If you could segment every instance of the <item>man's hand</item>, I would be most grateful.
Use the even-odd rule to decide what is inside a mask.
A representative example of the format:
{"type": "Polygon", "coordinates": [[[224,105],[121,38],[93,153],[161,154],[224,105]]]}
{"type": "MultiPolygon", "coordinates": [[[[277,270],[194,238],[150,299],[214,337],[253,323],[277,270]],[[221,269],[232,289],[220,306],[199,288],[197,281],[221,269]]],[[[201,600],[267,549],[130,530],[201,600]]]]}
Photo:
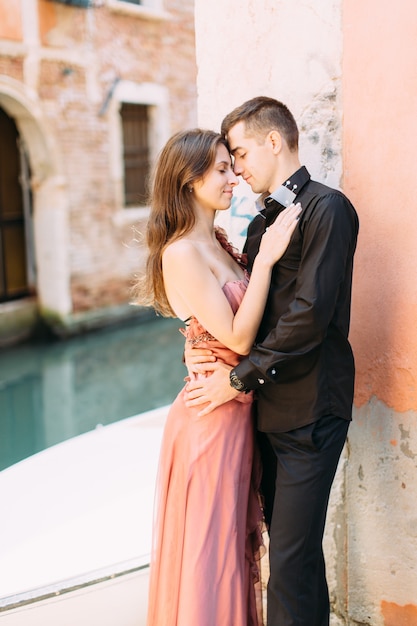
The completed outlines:
{"type": "Polygon", "coordinates": [[[188,382],[185,389],[185,403],[187,407],[195,407],[203,404],[207,405],[197,414],[201,417],[206,415],[219,406],[235,398],[240,393],[230,386],[229,373],[232,367],[221,362],[217,362],[204,365],[214,373],[206,377],[188,382]]]}

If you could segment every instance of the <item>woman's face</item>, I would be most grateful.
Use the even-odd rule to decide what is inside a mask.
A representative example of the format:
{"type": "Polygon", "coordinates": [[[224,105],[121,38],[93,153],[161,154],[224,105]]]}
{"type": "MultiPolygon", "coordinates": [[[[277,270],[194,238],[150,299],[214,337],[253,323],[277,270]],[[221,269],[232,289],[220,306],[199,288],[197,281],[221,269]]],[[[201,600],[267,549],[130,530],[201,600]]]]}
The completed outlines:
{"type": "Polygon", "coordinates": [[[214,162],[211,167],[200,181],[196,181],[193,185],[193,194],[195,202],[204,209],[217,210],[225,210],[230,207],[233,195],[233,189],[239,182],[237,176],[233,173],[231,158],[229,152],[223,144],[219,144],[214,162]]]}

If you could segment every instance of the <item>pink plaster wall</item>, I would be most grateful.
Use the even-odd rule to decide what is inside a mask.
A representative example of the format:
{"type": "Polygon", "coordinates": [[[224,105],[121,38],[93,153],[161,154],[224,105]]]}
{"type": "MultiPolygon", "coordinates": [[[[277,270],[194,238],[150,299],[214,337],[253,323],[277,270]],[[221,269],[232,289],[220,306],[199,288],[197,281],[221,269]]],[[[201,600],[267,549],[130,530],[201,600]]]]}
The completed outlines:
{"type": "Polygon", "coordinates": [[[343,60],[344,168],[343,188],[358,209],[361,225],[354,279],[351,338],[357,362],[356,406],[362,406],[374,395],[396,411],[417,410],[417,6],[414,0],[407,0],[393,5],[391,0],[344,0],[343,24],[344,44],[343,60]]]}
{"type": "Polygon", "coordinates": [[[384,626],[415,626],[417,623],[417,606],[411,605],[400,606],[395,603],[383,602],[381,604],[381,611],[384,618],[384,626]]]}

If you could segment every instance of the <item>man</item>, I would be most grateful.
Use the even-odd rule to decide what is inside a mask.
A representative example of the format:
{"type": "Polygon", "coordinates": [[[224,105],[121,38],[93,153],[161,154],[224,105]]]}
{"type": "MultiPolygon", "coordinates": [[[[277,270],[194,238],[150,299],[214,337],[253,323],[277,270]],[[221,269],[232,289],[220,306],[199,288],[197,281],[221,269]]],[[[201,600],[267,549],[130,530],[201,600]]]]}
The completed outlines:
{"type": "Polygon", "coordinates": [[[262,441],[264,476],[265,515],[270,535],[270,577],[267,596],[267,626],[327,626],[329,622],[329,602],[322,545],[323,534],[330,490],[351,419],[354,381],[354,360],[348,340],[353,259],[358,233],[358,218],[353,206],[341,192],[311,180],[307,169],[300,164],[298,153],[298,129],[293,116],[285,105],[271,98],[257,97],[246,102],[227,115],[222,124],[222,132],[227,138],[234,161],[234,171],[248,182],[255,193],[261,194],[265,205],[249,226],[245,247],[250,271],[262,234],[289,202],[300,202],[303,208],[297,228],[286,252],[274,268],[268,300],[256,341],[249,355],[230,371],[222,364],[203,363],[204,356],[199,357],[201,371],[215,370],[210,377],[188,383],[188,406],[205,405],[200,414],[205,415],[240,392],[255,390],[257,425],[262,441]]]}

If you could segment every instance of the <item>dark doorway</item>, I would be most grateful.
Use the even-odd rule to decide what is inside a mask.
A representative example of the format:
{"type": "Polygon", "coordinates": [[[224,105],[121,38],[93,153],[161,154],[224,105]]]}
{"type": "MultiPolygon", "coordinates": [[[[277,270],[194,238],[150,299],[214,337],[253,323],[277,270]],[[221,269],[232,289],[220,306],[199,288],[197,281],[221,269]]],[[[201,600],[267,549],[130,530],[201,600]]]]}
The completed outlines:
{"type": "Polygon", "coordinates": [[[30,186],[28,161],[15,122],[0,107],[0,302],[8,301],[23,297],[33,292],[34,280],[34,271],[31,267],[33,260],[33,247],[30,186]]]}

